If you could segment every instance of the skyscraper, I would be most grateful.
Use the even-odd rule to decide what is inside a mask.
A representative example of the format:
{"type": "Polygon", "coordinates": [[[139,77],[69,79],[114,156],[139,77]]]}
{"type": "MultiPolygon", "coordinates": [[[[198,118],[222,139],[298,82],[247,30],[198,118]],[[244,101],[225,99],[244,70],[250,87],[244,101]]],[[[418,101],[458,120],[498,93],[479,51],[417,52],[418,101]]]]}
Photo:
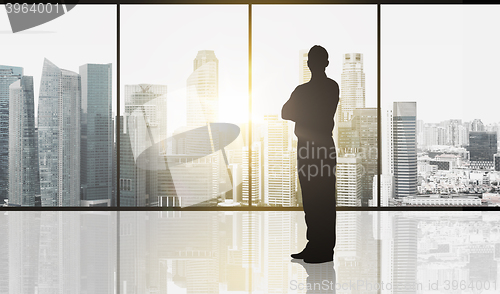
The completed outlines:
{"type": "Polygon", "coordinates": [[[132,116],[130,117],[126,115],[120,117],[120,134],[119,132],[120,140],[120,177],[118,187],[120,191],[120,206],[146,206],[145,193],[145,170],[137,167],[132,148],[134,141],[130,138],[133,138],[130,133],[129,128],[135,128],[137,118],[132,116]]]}
{"type": "Polygon", "coordinates": [[[338,163],[338,167],[341,172],[337,173],[337,184],[338,198],[343,205],[367,205],[372,196],[372,179],[377,167],[376,156],[377,142],[376,144],[377,122],[376,109],[365,108],[365,76],[363,70],[363,54],[359,53],[347,53],[343,55],[343,69],[341,77],[341,97],[337,114],[338,122],[337,126],[338,132],[337,145],[339,150],[338,163]],[[360,157],[354,161],[353,156],[360,157]],[[359,183],[355,181],[361,181],[364,183],[359,183]],[[359,172],[357,168],[362,168],[359,172]],[[354,174],[350,173],[354,170],[354,174]]]}
{"type": "Polygon", "coordinates": [[[19,67],[8,66],[0,65],[0,203],[3,204],[4,200],[8,198],[8,185],[9,181],[8,174],[8,169],[9,153],[8,151],[9,145],[9,85],[23,77],[23,68],[19,67]]]}
{"type": "Polygon", "coordinates": [[[81,181],[82,191],[81,200],[87,201],[100,200],[107,200],[111,201],[112,197],[113,183],[113,140],[114,135],[113,131],[112,114],[112,93],[111,64],[87,64],[80,66],[79,70],[81,78],[82,97],[81,100],[81,181]]]}
{"type": "Polygon", "coordinates": [[[24,206],[35,206],[35,196],[40,194],[39,170],[38,155],[38,142],[35,130],[33,78],[29,76],[25,76],[10,85],[9,120],[9,162],[8,166],[9,190],[9,204],[24,206]]]}
{"type": "Polygon", "coordinates": [[[354,114],[354,108],[365,108],[365,75],[363,71],[363,54],[359,53],[345,53],[343,60],[343,69],[341,77],[341,97],[339,105],[339,121],[341,122],[350,120],[354,114]]]}
{"type": "Polygon", "coordinates": [[[303,84],[308,82],[311,78],[311,72],[309,68],[307,63],[308,59],[308,50],[300,50],[299,55],[299,84],[303,84]]]}
{"type": "Polygon", "coordinates": [[[278,115],[266,115],[265,118],[264,153],[263,152],[264,160],[264,203],[267,205],[290,206],[296,205],[295,192],[295,179],[296,159],[292,145],[289,122],[278,119],[278,115]]]}
{"type": "Polygon", "coordinates": [[[252,200],[251,199],[252,205],[257,205],[262,199],[263,184],[262,163],[262,142],[254,142],[252,149],[252,186],[250,191],[249,182],[249,149],[247,146],[243,147],[242,180],[242,202],[248,205],[249,199],[249,193],[251,190],[252,200]]]}
{"type": "Polygon", "coordinates": [[[393,107],[393,151],[395,194],[396,198],[412,196],[416,196],[417,190],[417,168],[416,115],[416,102],[394,102],[393,107]]]}
{"type": "Polygon", "coordinates": [[[193,62],[193,72],[189,77],[187,81],[187,125],[190,127],[195,127],[204,126],[211,122],[216,122],[218,119],[218,66],[219,62],[215,55],[214,51],[210,50],[200,50],[193,62]]]}
{"type": "Polygon", "coordinates": [[[471,168],[478,169],[488,169],[493,168],[494,155],[497,153],[497,132],[474,131],[469,132],[469,144],[467,150],[469,151],[470,163],[471,168]]]}
{"type": "Polygon", "coordinates": [[[39,95],[38,114],[38,137],[41,196],[42,206],[80,206],[80,138],[81,82],[80,76],[76,73],[59,68],[45,58],[43,68],[39,95]]]}
{"type": "Polygon", "coordinates": [[[361,186],[362,172],[361,158],[360,158],[354,154],[345,154],[344,156],[338,157],[337,161],[336,172],[337,180],[336,184],[337,196],[337,206],[361,206],[362,184],[361,186]]]}
{"type": "Polygon", "coordinates": [[[132,160],[127,159],[127,164],[120,164],[121,173],[129,175],[127,179],[135,182],[130,186],[138,189],[145,184],[145,191],[139,193],[139,190],[131,191],[129,196],[136,198],[126,200],[127,205],[148,206],[153,205],[157,202],[158,192],[158,176],[160,152],[164,152],[166,147],[160,143],[167,138],[167,96],[167,85],[138,84],[138,85],[125,85],[125,123],[127,124],[122,131],[123,139],[127,140],[128,136],[128,142],[121,141],[122,146],[126,149],[130,151],[129,156],[132,155],[132,160]],[[136,161],[143,152],[149,152],[147,158],[149,159],[148,168],[145,170],[136,165],[136,161]],[[143,170],[145,174],[145,183],[141,183],[143,170]]]}
{"type": "Polygon", "coordinates": [[[353,123],[353,127],[357,132],[359,136],[359,148],[358,152],[363,166],[362,183],[362,204],[363,206],[367,205],[369,200],[372,199],[373,193],[373,178],[377,173],[378,142],[377,125],[377,108],[358,108],[354,110],[353,123]]]}

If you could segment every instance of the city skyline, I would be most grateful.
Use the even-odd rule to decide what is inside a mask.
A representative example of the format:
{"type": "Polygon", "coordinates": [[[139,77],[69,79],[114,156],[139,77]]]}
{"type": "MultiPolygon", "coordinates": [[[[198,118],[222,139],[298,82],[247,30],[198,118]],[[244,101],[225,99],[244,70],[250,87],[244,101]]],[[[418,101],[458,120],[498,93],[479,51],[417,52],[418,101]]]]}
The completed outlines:
{"type": "Polygon", "coordinates": [[[64,15],[42,25],[23,32],[13,34],[10,29],[10,25],[7,13],[0,13],[0,34],[4,44],[13,44],[17,46],[5,46],[2,50],[3,54],[0,58],[0,65],[15,65],[24,68],[24,73],[33,77],[35,84],[34,90],[35,104],[35,109],[38,109],[38,102],[40,86],[38,83],[41,79],[44,58],[47,58],[62,68],[78,71],[79,66],[89,63],[98,64],[112,64],[112,113],[117,114],[116,104],[117,98],[116,66],[117,62],[116,5],[76,5],[68,15],[64,15]],[[36,50],[33,49],[34,44],[45,44],[41,46],[36,46],[36,50]],[[90,14],[94,21],[87,21],[90,14]],[[85,22],[85,26],[80,25],[85,22]]]}

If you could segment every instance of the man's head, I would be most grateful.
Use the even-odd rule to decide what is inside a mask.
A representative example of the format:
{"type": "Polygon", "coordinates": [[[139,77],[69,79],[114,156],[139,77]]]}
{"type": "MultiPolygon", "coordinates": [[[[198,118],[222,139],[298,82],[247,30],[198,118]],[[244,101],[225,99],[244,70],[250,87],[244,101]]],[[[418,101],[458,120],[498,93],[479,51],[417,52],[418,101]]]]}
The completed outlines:
{"type": "Polygon", "coordinates": [[[324,72],[329,63],[328,58],[328,53],[325,48],[322,47],[322,46],[316,45],[309,50],[308,55],[308,60],[307,62],[308,66],[312,73],[320,72],[324,72]]]}

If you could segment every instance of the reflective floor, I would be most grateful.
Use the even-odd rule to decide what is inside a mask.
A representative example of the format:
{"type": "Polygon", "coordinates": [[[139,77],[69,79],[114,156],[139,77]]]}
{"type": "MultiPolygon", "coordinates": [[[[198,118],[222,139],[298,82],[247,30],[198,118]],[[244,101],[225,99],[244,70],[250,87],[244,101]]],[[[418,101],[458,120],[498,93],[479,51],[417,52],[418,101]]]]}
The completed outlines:
{"type": "Polygon", "coordinates": [[[302,212],[43,212],[0,212],[0,293],[257,293],[500,293],[499,267],[500,253],[500,212],[339,212],[337,218],[337,243],[334,262],[310,265],[290,258],[290,254],[301,250],[305,243],[305,228],[302,212]]]}

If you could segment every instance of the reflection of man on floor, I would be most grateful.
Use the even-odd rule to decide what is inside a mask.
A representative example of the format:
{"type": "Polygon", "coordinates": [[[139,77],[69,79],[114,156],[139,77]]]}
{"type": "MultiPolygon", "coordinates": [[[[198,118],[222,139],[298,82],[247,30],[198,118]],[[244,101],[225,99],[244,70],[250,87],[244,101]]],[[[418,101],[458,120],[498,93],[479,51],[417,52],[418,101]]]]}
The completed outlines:
{"type": "Polygon", "coordinates": [[[335,245],[336,200],[335,195],[335,178],[336,154],[332,134],[334,123],[333,119],[339,100],[339,88],[337,83],[326,76],[325,69],[329,64],[327,51],[323,47],[315,45],[309,50],[307,63],[312,75],[311,80],[295,89],[282,109],[282,119],[295,121],[295,133],[298,138],[297,152],[298,164],[298,174],[301,186],[303,206],[307,228],[307,235],[308,243],[302,252],[290,255],[294,258],[301,259],[308,263],[319,263],[333,260],[333,249],[335,245]]]}

